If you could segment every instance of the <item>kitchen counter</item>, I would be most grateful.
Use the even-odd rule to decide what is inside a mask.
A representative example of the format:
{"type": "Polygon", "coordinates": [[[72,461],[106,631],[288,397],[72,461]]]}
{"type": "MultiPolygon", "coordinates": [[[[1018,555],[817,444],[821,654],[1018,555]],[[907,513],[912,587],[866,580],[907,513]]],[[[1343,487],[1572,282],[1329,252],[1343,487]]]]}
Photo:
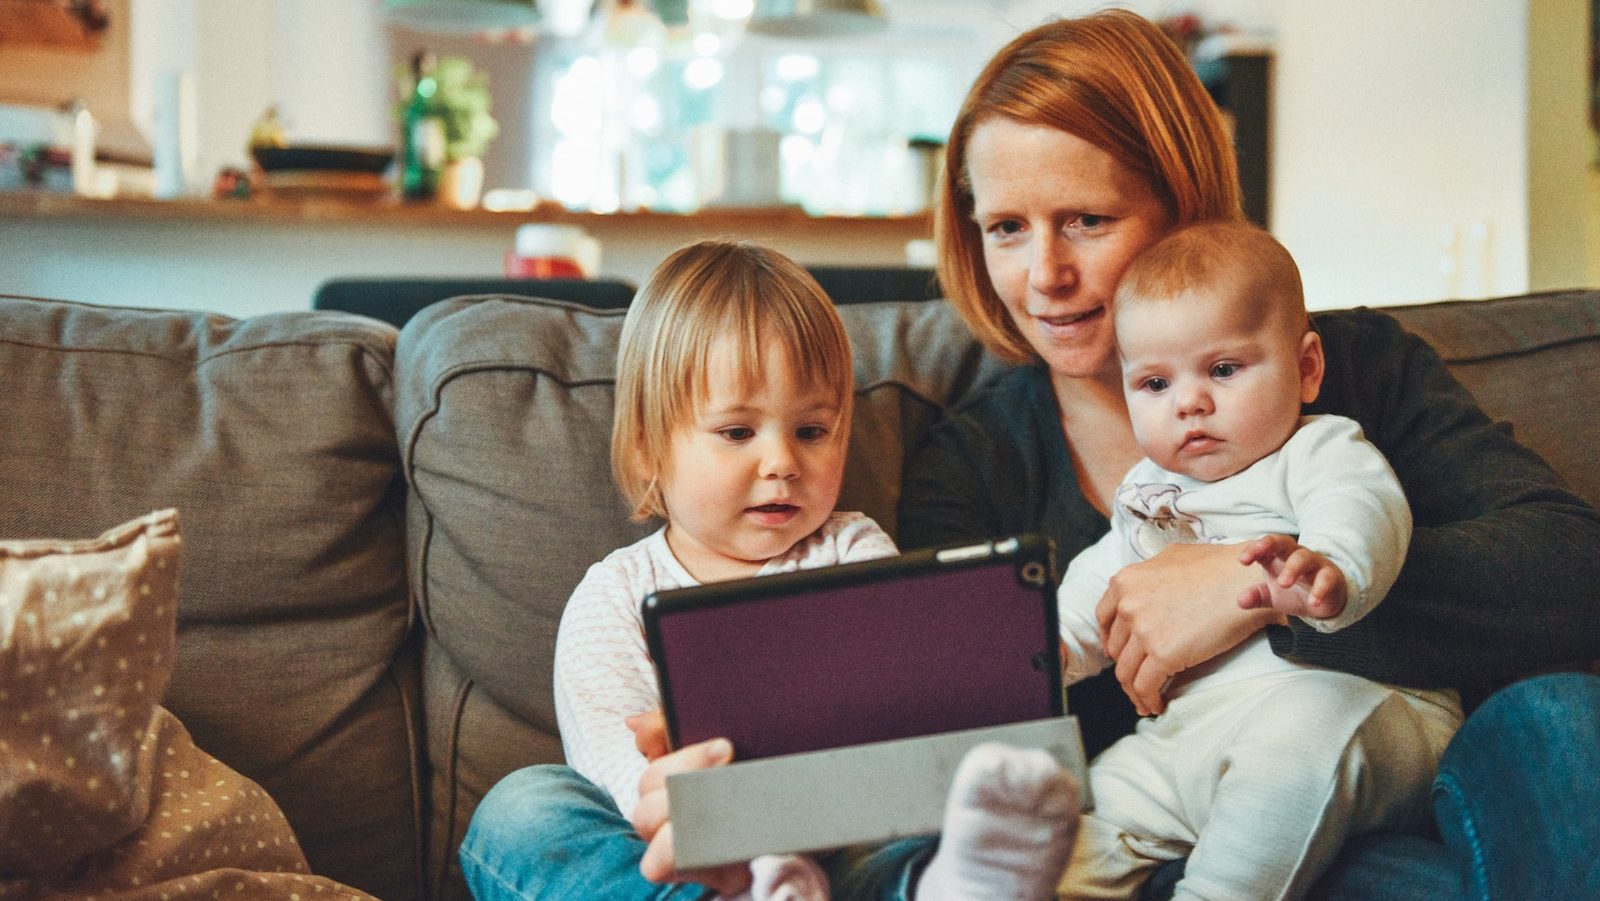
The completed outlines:
{"type": "Polygon", "coordinates": [[[733,237],[770,243],[803,264],[880,266],[905,264],[907,242],[931,237],[931,218],[926,213],[894,217],[813,217],[796,208],[718,209],[686,214],[643,212],[594,215],[545,205],[528,212],[457,211],[433,205],[336,200],[98,200],[53,192],[0,193],[0,243],[8,250],[0,261],[0,293],[52,297],[116,305],[163,307],[204,297],[205,308],[235,316],[307,307],[318,284],[335,277],[498,277],[518,226],[531,221],[579,225],[602,245],[600,274],[642,283],[657,263],[675,248],[702,237],[733,237]]]}

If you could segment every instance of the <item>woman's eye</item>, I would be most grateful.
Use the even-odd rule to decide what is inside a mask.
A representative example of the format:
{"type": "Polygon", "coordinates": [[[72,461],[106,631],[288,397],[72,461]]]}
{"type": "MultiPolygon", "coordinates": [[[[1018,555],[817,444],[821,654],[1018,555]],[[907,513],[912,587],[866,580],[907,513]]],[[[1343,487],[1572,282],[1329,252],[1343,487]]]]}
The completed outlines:
{"type": "Polygon", "coordinates": [[[1236,363],[1217,363],[1212,368],[1211,373],[1214,378],[1225,379],[1235,375],[1241,367],[1236,363]]]}
{"type": "Polygon", "coordinates": [[[754,434],[753,430],[747,427],[731,427],[719,430],[718,434],[730,441],[735,442],[741,442],[749,440],[754,434]]]}
{"type": "Polygon", "coordinates": [[[1166,379],[1159,377],[1152,377],[1144,380],[1140,386],[1142,389],[1151,393],[1160,393],[1168,388],[1169,384],[1166,379]]]}
{"type": "Polygon", "coordinates": [[[1014,236],[1022,230],[1022,224],[1015,220],[999,220],[988,225],[984,230],[991,236],[997,238],[1008,238],[1014,236]]]}
{"type": "Polygon", "coordinates": [[[1108,221],[1106,217],[1094,214],[1083,214],[1077,218],[1077,224],[1082,228],[1088,230],[1092,230],[1104,225],[1108,221]]]}

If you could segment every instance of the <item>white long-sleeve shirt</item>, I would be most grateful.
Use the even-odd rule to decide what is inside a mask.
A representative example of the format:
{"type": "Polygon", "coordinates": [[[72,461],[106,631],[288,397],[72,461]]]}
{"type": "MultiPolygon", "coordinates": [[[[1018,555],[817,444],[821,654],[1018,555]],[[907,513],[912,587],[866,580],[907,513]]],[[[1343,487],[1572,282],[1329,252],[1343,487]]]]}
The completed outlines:
{"type": "MultiPolygon", "coordinates": [[[[1389,592],[1405,558],[1412,527],[1410,511],[1397,477],[1382,454],[1364,438],[1359,424],[1343,416],[1308,416],[1280,449],[1230,477],[1209,483],[1165,470],[1147,458],[1133,467],[1117,490],[1109,533],[1072,560],[1059,590],[1058,613],[1066,647],[1065,668],[1069,683],[1096,674],[1110,664],[1102,645],[1094,610],[1113,575],[1124,566],[1152,557],[1169,543],[1239,543],[1273,533],[1295,535],[1300,544],[1327,556],[1346,576],[1347,606],[1337,617],[1304,620],[1322,632],[1340,630],[1365,616],[1389,592]]],[[[1264,632],[1260,632],[1172,689],[1170,696],[1263,673],[1304,667],[1273,655],[1264,632]]]]}
{"type": "MultiPolygon", "coordinates": [[[[626,818],[638,801],[638,781],[648,761],[637,749],[625,718],[660,708],[660,689],[646,644],[641,613],[642,599],[654,592],[699,584],[672,554],[662,529],[629,546],[619,549],[591,567],[565,606],[557,635],[553,683],[558,724],[568,765],[610,794],[626,818]]],[[[763,566],[758,576],[892,556],[897,552],[892,540],[874,521],[860,513],[833,513],[818,530],[763,566]]]]}

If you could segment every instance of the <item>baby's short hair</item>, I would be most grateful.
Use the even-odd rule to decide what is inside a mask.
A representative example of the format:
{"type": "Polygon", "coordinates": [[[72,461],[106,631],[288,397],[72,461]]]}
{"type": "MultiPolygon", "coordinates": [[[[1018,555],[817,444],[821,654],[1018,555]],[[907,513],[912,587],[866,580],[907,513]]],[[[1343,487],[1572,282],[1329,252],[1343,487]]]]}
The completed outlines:
{"type": "Polygon", "coordinates": [[[1137,256],[1125,272],[1117,288],[1113,309],[1118,312],[1152,302],[1170,300],[1193,291],[1232,289],[1260,308],[1262,315],[1287,315],[1286,323],[1308,326],[1300,273],[1290,253],[1265,230],[1243,221],[1213,220],[1186,226],[1162,238],[1137,256]]]}
{"type": "Polygon", "coordinates": [[[665,463],[674,431],[689,424],[709,394],[708,360],[719,342],[730,337],[742,387],[759,384],[767,367],[783,365],[795,367],[807,382],[834,392],[840,414],[836,437],[847,442],[852,409],[854,379],[849,341],[832,301],[809,273],[780,252],[754,243],[709,239],[676,250],[658,267],[634,298],[624,321],[619,346],[611,453],[612,475],[638,521],[667,514],[655,478],[665,463]],[[782,359],[762,359],[762,350],[774,340],[782,350],[782,359]]]}

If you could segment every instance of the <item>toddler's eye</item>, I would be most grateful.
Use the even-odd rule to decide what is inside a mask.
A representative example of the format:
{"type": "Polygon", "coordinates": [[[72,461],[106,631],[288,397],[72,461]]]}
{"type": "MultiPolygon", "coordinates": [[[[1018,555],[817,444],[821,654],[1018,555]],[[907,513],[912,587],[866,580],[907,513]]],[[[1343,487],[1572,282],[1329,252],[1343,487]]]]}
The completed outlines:
{"type": "Polygon", "coordinates": [[[749,440],[754,434],[753,430],[747,427],[732,427],[719,430],[718,434],[732,442],[741,442],[749,440]]]}
{"type": "Polygon", "coordinates": [[[1151,377],[1146,379],[1140,384],[1140,388],[1151,393],[1158,394],[1165,390],[1169,387],[1169,382],[1165,378],[1159,377],[1151,377]]]}
{"type": "Polygon", "coordinates": [[[810,442],[815,442],[823,440],[829,434],[829,430],[823,426],[806,426],[798,429],[796,433],[799,438],[803,441],[810,442]]]}
{"type": "Polygon", "coordinates": [[[1211,373],[1213,377],[1221,379],[1226,379],[1236,374],[1241,367],[1238,363],[1225,362],[1215,364],[1212,368],[1211,373]]]}

